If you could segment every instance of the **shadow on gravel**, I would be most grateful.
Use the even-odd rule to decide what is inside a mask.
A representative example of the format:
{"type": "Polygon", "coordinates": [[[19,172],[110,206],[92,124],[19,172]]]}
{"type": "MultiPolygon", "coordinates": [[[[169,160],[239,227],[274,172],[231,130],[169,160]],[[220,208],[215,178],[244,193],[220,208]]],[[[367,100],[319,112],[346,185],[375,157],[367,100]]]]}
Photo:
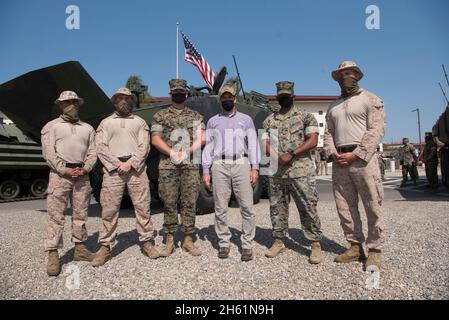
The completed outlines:
{"type": "MultiPolygon", "coordinates": [[[[206,228],[198,229],[197,233],[197,237],[202,240],[206,240],[210,242],[213,248],[217,250],[218,252],[219,246],[218,244],[219,240],[214,229],[214,225],[210,225],[206,228]]],[[[231,241],[235,241],[235,237],[231,236],[231,241]]],[[[231,234],[232,232],[232,228],[231,228],[231,234]]]]}
{"type": "MultiPolygon", "coordinates": [[[[310,254],[310,249],[309,249],[311,242],[305,238],[303,232],[298,229],[289,229],[289,234],[294,240],[288,239],[290,238],[285,239],[285,243],[286,247],[302,255],[309,256],[310,254]]],[[[219,240],[215,232],[214,226],[211,225],[206,228],[199,229],[197,233],[198,238],[204,241],[206,240],[210,242],[213,248],[218,251],[219,247],[219,240]]],[[[272,245],[273,241],[272,234],[272,230],[258,227],[256,227],[256,232],[254,241],[268,248],[272,245]]],[[[340,254],[346,251],[346,248],[324,236],[321,242],[322,250],[328,252],[336,254],[340,254]]],[[[240,248],[241,246],[241,231],[231,227],[230,229],[231,235],[231,242],[240,248]]]]}
{"type": "MultiPolygon", "coordinates": [[[[310,247],[311,241],[305,238],[304,234],[301,229],[297,229],[289,228],[288,233],[292,239],[288,238],[284,239],[284,243],[287,248],[297,252],[300,254],[308,256],[310,255],[310,249],[304,247],[310,247]]],[[[268,248],[270,248],[274,240],[272,236],[272,229],[265,229],[257,227],[256,232],[255,241],[260,244],[268,248]]],[[[342,254],[347,249],[334,241],[324,236],[322,237],[321,244],[322,250],[328,252],[336,254],[342,254]]]]}
{"type": "Polygon", "coordinates": [[[423,187],[419,187],[411,189],[403,188],[398,188],[397,190],[403,199],[399,200],[393,200],[396,201],[449,201],[449,189],[440,186],[437,194],[426,193],[427,186],[423,187]]]}
{"type": "MultiPolygon", "coordinates": [[[[99,232],[95,232],[95,233],[88,237],[87,242],[86,240],[86,245],[89,250],[94,253],[101,247],[98,243],[99,232]]],[[[67,264],[73,261],[74,250],[74,246],[64,254],[60,259],[61,265],[67,264]]]]}
{"type": "MultiPolygon", "coordinates": [[[[112,248],[112,252],[111,250],[112,257],[116,257],[129,248],[135,245],[140,245],[139,238],[138,234],[136,229],[134,229],[123,233],[119,233],[117,236],[116,243],[112,248]]],[[[86,245],[91,252],[95,253],[99,250],[101,246],[98,242],[99,232],[96,232],[87,238],[86,245]]],[[[60,259],[62,265],[72,262],[74,253],[74,247],[73,247],[65,253],[60,259]]],[[[157,232],[155,229],[154,234],[156,238],[157,232]]]]}

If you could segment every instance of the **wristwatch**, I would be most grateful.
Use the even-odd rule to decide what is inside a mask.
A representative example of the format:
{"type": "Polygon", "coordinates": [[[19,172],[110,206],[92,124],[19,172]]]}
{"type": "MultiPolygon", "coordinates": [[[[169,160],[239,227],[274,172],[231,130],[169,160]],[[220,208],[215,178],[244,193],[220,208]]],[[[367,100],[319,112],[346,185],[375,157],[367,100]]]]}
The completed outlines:
{"type": "Polygon", "coordinates": [[[296,156],[294,150],[290,151],[289,150],[289,154],[293,157],[295,157],[296,156]]]}

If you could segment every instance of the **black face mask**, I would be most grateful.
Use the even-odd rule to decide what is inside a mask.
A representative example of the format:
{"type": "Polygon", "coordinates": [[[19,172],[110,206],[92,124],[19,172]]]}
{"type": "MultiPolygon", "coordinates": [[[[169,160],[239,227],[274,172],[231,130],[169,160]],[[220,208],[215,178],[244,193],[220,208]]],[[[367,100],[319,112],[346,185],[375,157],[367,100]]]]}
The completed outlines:
{"type": "Polygon", "coordinates": [[[278,101],[281,107],[284,108],[288,108],[292,106],[293,104],[293,97],[291,96],[282,96],[278,98],[278,101]]]}
{"type": "Polygon", "coordinates": [[[221,103],[224,110],[229,112],[230,111],[234,108],[234,104],[235,105],[233,100],[224,100],[226,101],[222,101],[221,103]]]}
{"type": "Polygon", "coordinates": [[[172,101],[177,104],[181,104],[185,102],[186,98],[186,94],[184,93],[173,93],[172,96],[172,101]]]}

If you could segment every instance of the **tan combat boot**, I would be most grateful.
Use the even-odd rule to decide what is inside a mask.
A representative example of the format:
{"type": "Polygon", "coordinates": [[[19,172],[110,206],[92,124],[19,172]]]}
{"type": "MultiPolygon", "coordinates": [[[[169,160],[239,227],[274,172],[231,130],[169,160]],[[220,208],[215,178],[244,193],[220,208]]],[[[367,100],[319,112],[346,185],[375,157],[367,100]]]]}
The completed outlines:
{"type": "Polygon", "coordinates": [[[75,246],[73,261],[86,261],[90,262],[94,259],[95,255],[87,249],[86,245],[83,243],[76,243],[75,246]]]}
{"type": "Polygon", "coordinates": [[[342,254],[339,255],[335,258],[334,262],[341,263],[347,263],[355,261],[362,261],[366,259],[363,249],[362,245],[353,243],[349,249],[342,254]]]}
{"type": "Polygon", "coordinates": [[[309,258],[309,263],[314,264],[319,264],[322,260],[322,255],[321,246],[319,241],[313,241],[311,245],[311,254],[309,258]]]}
{"type": "Polygon", "coordinates": [[[194,243],[191,235],[189,234],[188,234],[184,236],[182,247],[183,250],[190,253],[193,256],[199,256],[201,255],[201,251],[194,243]]]}
{"type": "Polygon", "coordinates": [[[142,246],[142,250],[143,254],[152,259],[154,259],[158,258],[160,254],[159,253],[154,246],[150,241],[145,241],[142,246]]]}
{"type": "Polygon", "coordinates": [[[60,262],[59,259],[59,255],[57,250],[50,250],[49,252],[48,259],[47,270],[47,274],[50,276],[56,276],[60,274],[61,270],[60,262]]]}
{"type": "Polygon", "coordinates": [[[172,233],[168,233],[167,235],[166,244],[162,251],[159,253],[160,257],[167,257],[171,255],[175,249],[174,242],[174,234],[172,233]]]}
{"type": "Polygon", "coordinates": [[[94,258],[91,263],[93,265],[91,266],[98,267],[104,265],[106,262],[112,258],[111,251],[109,247],[110,246],[101,246],[100,250],[96,253],[94,258]]]}
{"type": "Polygon", "coordinates": [[[368,257],[365,266],[368,271],[369,267],[375,266],[376,267],[379,269],[381,268],[381,260],[382,255],[380,250],[374,250],[370,249],[368,253],[368,257]]]}
{"type": "Polygon", "coordinates": [[[267,252],[266,250],[265,256],[268,258],[273,258],[275,257],[286,250],[286,248],[282,240],[280,239],[276,239],[271,247],[267,252]]]}

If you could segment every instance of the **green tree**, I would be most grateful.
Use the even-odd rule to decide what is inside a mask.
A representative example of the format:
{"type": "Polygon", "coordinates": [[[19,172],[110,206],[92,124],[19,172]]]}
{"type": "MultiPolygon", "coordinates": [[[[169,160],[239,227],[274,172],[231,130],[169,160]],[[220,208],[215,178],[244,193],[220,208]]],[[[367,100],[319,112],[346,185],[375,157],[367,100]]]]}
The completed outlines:
{"type": "Polygon", "coordinates": [[[138,94],[140,101],[140,103],[151,103],[153,100],[149,93],[148,87],[144,84],[140,76],[135,75],[131,75],[128,79],[126,83],[126,87],[132,91],[140,93],[138,94]]]}

